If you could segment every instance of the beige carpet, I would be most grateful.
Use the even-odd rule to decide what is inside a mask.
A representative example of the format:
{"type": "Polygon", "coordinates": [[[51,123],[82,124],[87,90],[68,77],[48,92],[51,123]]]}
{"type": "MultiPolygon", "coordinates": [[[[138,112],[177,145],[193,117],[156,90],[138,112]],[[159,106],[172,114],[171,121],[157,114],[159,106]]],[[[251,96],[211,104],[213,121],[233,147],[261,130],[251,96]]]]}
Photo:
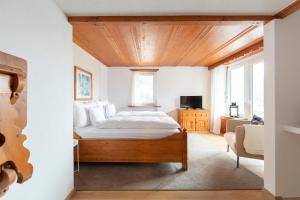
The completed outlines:
{"type": "Polygon", "coordinates": [[[186,172],[180,171],[181,164],[166,163],[160,164],[143,164],[121,163],[96,163],[80,164],[80,172],[75,174],[75,184],[76,190],[87,190],[91,191],[104,190],[221,190],[244,189],[261,189],[263,186],[263,180],[259,177],[242,166],[239,169],[235,168],[235,162],[224,149],[224,151],[218,148],[206,137],[200,134],[189,134],[189,170],[186,172]]]}

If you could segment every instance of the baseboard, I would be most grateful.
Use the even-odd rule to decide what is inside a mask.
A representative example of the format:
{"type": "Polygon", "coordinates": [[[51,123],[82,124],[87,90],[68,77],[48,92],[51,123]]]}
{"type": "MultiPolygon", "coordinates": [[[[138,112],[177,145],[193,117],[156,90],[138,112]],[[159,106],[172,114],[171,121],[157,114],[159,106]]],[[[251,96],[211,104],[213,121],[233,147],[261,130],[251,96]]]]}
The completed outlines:
{"type": "Polygon", "coordinates": [[[76,191],[75,188],[73,188],[70,193],[66,196],[64,200],[70,200],[72,196],[73,196],[76,191]]]}
{"type": "Polygon", "coordinates": [[[275,196],[269,191],[265,188],[263,188],[263,191],[268,198],[268,199],[277,200],[283,200],[283,198],[278,196],[275,196]]]}
{"type": "Polygon", "coordinates": [[[274,196],[271,192],[264,188],[263,187],[263,192],[264,192],[266,196],[269,196],[267,197],[273,200],[300,200],[300,197],[286,198],[279,196],[274,196]]]}

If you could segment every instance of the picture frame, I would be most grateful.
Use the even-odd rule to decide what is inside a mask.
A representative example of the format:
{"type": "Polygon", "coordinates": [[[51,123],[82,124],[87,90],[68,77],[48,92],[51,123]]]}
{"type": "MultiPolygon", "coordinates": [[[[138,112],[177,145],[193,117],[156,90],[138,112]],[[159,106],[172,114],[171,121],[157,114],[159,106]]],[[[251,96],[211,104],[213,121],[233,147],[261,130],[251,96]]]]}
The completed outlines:
{"type": "Polygon", "coordinates": [[[92,73],[86,70],[76,66],[74,66],[74,100],[92,100],[93,98],[93,77],[92,73]]]}

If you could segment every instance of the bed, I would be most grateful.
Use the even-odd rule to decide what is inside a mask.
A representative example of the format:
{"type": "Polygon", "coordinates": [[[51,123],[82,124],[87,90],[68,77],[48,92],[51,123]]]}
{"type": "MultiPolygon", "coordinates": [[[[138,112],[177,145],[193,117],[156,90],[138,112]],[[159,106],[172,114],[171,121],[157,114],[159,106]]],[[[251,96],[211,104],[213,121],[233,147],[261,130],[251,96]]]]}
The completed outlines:
{"type": "Polygon", "coordinates": [[[118,113],[111,118],[97,125],[83,127],[74,129],[74,135],[79,141],[79,145],[80,149],[79,154],[80,162],[123,162],[146,163],[163,163],[167,162],[182,163],[182,169],[186,171],[188,169],[187,156],[187,135],[186,131],[181,129],[177,122],[163,112],[147,111],[124,111],[118,113]],[[178,126],[173,126],[175,122],[178,126]]]}

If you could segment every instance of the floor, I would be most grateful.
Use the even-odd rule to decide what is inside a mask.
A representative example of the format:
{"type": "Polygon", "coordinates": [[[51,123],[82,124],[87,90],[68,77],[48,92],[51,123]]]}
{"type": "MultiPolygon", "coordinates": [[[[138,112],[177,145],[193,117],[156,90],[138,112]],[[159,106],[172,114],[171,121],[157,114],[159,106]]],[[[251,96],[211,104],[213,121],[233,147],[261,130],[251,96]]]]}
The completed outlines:
{"type": "MultiPolygon", "coordinates": [[[[169,199],[176,200],[182,200],[180,199],[189,200],[200,199],[205,200],[211,199],[218,200],[216,199],[225,200],[253,200],[251,199],[260,200],[271,200],[270,196],[268,196],[261,190],[228,190],[226,191],[83,191],[75,192],[71,199],[72,200],[94,200],[98,199],[109,200],[130,200],[138,199],[151,200],[169,199]]],[[[246,168],[254,173],[259,176],[263,178],[264,165],[263,161],[244,158],[240,158],[240,165],[246,168]]],[[[210,140],[216,147],[222,150],[226,151],[226,143],[223,137],[217,135],[209,134],[203,134],[203,136],[210,140]]],[[[231,158],[235,160],[236,158],[235,154],[231,151],[227,154],[229,154],[231,158]]]]}
{"type": "Polygon", "coordinates": [[[271,198],[261,190],[237,190],[233,191],[122,191],[108,192],[104,191],[100,192],[85,192],[87,191],[76,192],[70,200],[100,200],[98,199],[105,200],[141,200],[139,199],[148,200],[200,200],[198,199],[205,200],[271,200],[271,198]]]}
{"type": "MultiPolygon", "coordinates": [[[[77,191],[122,191],[159,190],[188,190],[186,191],[195,190],[237,190],[235,189],[246,190],[261,189],[263,186],[263,179],[246,168],[242,165],[237,170],[236,165],[235,156],[231,157],[231,153],[226,152],[226,146],[223,137],[209,134],[188,134],[188,144],[189,170],[185,172],[181,171],[181,164],[173,163],[157,163],[153,164],[135,163],[81,163],[80,173],[75,173],[75,187],[77,191]]],[[[241,160],[243,164],[247,164],[247,160],[241,160]]]]}
{"type": "MultiPolygon", "coordinates": [[[[259,160],[247,158],[242,158],[241,156],[240,161],[240,165],[246,168],[258,176],[262,178],[263,178],[264,174],[264,162],[263,160],[259,160]]],[[[215,146],[222,150],[226,151],[226,142],[223,137],[223,136],[212,134],[202,134],[202,136],[208,139],[215,144],[215,146]]],[[[232,159],[236,160],[236,155],[230,150],[229,154],[232,159]]]]}

